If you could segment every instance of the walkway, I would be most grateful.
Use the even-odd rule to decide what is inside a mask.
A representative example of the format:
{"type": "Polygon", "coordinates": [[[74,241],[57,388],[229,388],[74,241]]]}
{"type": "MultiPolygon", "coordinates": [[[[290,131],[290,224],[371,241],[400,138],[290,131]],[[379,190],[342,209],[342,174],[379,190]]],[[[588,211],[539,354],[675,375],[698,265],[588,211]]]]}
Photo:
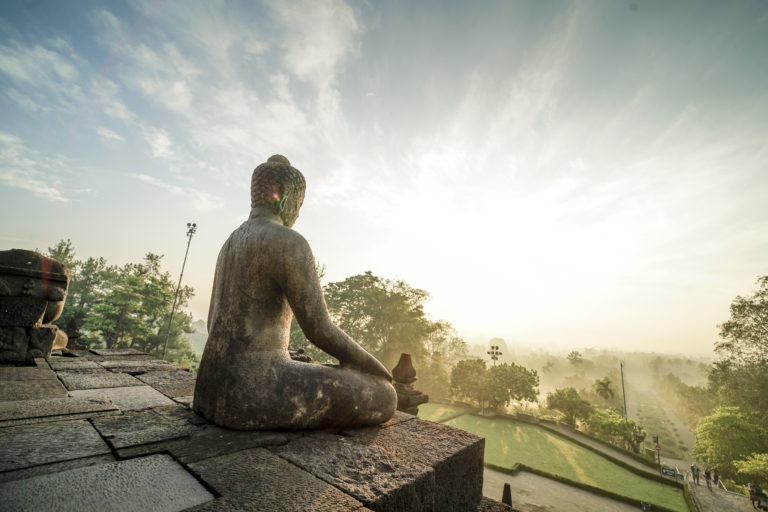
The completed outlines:
{"type": "Polygon", "coordinates": [[[515,476],[485,468],[484,473],[483,494],[487,497],[497,500],[501,500],[504,483],[510,483],[512,491],[512,507],[528,512],[637,512],[640,507],[634,506],[589,492],[566,484],[524,471],[520,471],[515,476]]]}
{"type": "Polygon", "coordinates": [[[693,495],[694,499],[699,506],[701,512],[755,512],[746,496],[718,489],[713,487],[711,491],[707,489],[702,475],[699,486],[695,485],[689,480],[687,484],[693,495]]]}

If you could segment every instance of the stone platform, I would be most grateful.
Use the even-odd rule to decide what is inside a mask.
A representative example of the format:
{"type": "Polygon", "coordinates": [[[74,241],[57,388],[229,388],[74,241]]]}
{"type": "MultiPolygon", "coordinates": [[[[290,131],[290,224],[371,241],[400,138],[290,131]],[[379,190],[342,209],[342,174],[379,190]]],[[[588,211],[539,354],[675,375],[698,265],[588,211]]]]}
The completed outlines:
{"type": "Polygon", "coordinates": [[[511,511],[507,506],[482,497],[484,440],[466,432],[400,413],[380,427],[337,431],[303,431],[247,432],[228,430],[212,425],[189,409],[195,383],[194,375],[175,366],[132,350],[69,351],[61,356],[35,360],[35,366],[0,366],[0,507],[4,510],[59,510],[214,511],[245,510],[268,511],[511,511]]]}

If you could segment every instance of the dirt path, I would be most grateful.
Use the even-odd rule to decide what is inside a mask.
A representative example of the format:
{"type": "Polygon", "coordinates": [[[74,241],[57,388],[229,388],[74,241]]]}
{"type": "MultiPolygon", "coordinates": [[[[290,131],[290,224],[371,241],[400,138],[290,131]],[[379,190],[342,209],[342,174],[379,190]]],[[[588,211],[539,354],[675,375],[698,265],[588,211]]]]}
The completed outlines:
{"type": "Polygon", "coordinates": [[[547,478],[522,471],[513,476],[486,468],[484,474],[483,494],[487,497],[501,501],[504,483],[510,483],[512,490],[512,503],[514,507],[526,512],[635,512],[639,511],[639,506],[634,506],[605,497],[600,496],[547,478]]]}
{"type": "Polygon", "coordinates": [[[693,495],[694,499],[699,506],[701,512],[755,512],[747,497],[742,495],[713,488],[709,490],[704,483],[702,475],[701,481],[701,485],[695,485],[688,479],[687,484],[693,495]]]}

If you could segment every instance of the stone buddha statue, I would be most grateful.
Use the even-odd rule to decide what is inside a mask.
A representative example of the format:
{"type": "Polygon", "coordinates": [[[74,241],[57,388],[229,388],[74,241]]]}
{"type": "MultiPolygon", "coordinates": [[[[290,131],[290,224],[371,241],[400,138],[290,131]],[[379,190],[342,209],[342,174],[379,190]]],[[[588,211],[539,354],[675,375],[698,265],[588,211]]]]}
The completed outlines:
{"type": "Polygon", "coordinates": [[[254,170],[251,183],[251,212],[249,218],[231,234],[221,250],[217,262],[208,320],[208,340],[200,363],[193,404],[195,410],[218,425],[243,430],[281,429],[308,429],[375,425],[386,421],[394,414],[397,400],[390,371],[331,321],[315,269],[314,257],[306,240],[291,228],[297,219],[305,194],[305,178],[284,156],[274,155],[254,170]],[[291,360],[288,349],[289,333],[293,314],[309,341],[340,361],[338,367],[291,360]]]}

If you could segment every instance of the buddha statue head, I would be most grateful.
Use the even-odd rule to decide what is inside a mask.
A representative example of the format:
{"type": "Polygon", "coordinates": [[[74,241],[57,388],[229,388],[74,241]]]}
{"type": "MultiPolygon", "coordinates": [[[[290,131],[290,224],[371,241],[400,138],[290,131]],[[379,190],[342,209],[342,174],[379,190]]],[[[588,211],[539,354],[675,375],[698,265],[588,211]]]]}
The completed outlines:
{"type": "Polygon", "coordinates": [[[274,214],[279,216],[286,227],[292,227],[296,221],[304,199],[306,184],[304,177],[300,171],[290,165],[289,159],[281,155],[273,155],[264,163],[258,166],[253,172],[251,182],[251,208],[265,207],[271,210],[274,214]]]}

